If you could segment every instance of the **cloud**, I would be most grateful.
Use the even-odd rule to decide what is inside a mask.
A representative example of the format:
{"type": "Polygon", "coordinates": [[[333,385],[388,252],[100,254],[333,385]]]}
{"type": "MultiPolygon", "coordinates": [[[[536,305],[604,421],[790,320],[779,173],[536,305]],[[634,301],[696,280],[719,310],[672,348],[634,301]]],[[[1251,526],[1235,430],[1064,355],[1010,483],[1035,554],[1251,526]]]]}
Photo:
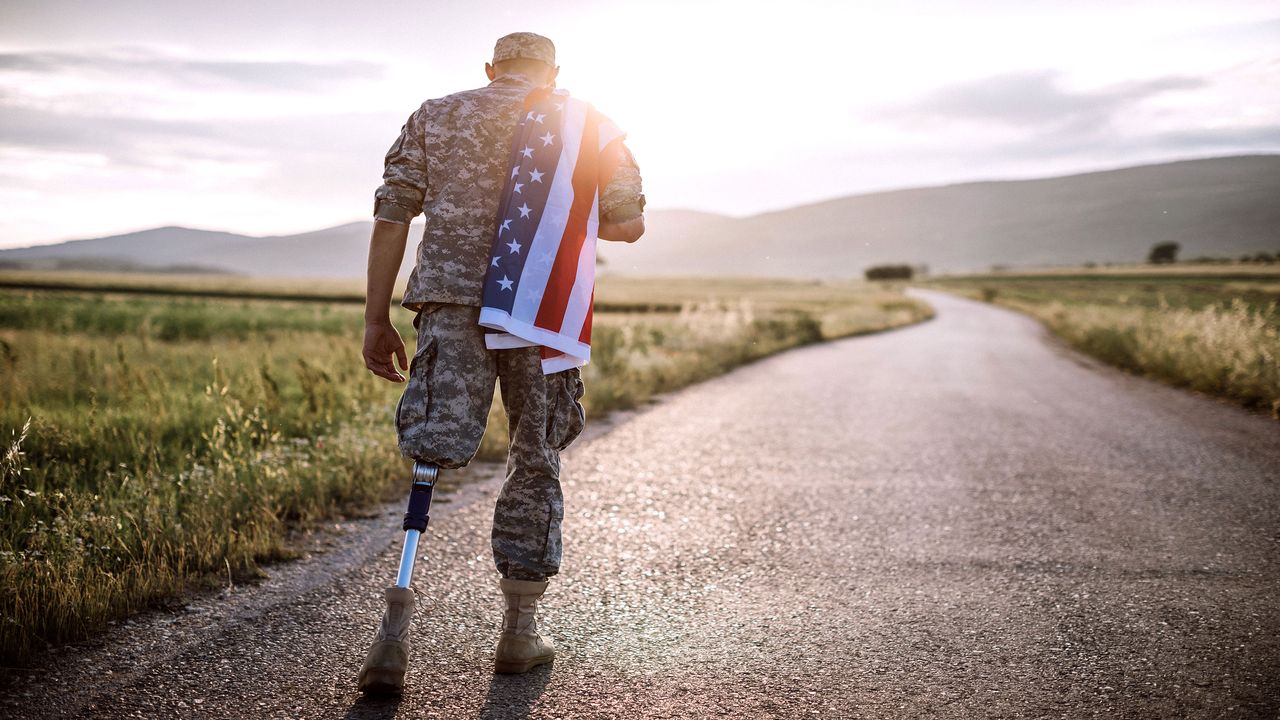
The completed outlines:
{"type": "Polygon", "coordinates": [[[335,83],[381,78],[384,70],[381,64],[359,61],[319,62],[296,61],[210,60],[192,60],[163,54],[145,49],[131,48],[121,50],[94,52],[22,52],[0,53],[0,72],[19,72],[42,75],[74,74],[78,75],[95,74],[135,79],[142,77],[186,86],[234,88],[248,90],[286,91],[310,91],[323,89],[335,83]]]}
{"type": "Polygon", "coordinates": [[[914,104],[890,111],[895,117],[927,121],[964,120],[1041,131],[1076,131],[1108,127],[1114,118],[1129,108],[1149,98],[1166,93],[1203,88],[1209,83],[1201,77],[1171,76],[1121,84],[1098,90],[1086,91],[1069,91],[1061,86],[1059,73],[1052,71],[1033,71],[999,75],[939,89],[914,104]]]}
{"type": "Polygon", "coordinates": [[[0,147],[8,147],[99,155],[122,167],[150,167],[171,163],[176,158],[208,160],[218,162],[247,162],[270,161],[285,163],[293,157],[330,157],[352,152],[378,156],[393,138],[401,117],[377,113],[322,114],[306,117],[199,121],[73,113],[23,107],[0,105],[0,147]]]}

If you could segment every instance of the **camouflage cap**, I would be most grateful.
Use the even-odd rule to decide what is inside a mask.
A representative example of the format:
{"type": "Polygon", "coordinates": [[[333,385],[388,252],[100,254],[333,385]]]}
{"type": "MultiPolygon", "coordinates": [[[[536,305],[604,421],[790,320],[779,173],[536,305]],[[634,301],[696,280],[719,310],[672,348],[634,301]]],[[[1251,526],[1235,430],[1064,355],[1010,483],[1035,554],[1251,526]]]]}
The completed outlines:
{"type": "Polygon", "coordinates": [[[551,40],[543,36],[528,32],[515,32],[499,38],[495,44],[492,62],[496,63],[505,60],[520,58],[526,58],[541,61],[553,67],[555,66],[555,47],[551,40]]]}

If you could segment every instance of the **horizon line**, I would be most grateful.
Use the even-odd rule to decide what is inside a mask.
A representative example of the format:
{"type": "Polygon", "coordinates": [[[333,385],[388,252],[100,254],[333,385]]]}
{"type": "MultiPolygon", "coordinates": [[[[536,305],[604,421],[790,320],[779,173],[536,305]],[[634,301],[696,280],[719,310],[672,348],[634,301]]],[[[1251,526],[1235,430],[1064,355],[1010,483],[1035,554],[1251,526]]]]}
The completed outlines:
{"type": "MultiPolygon", "coordinates": [[[[948,188],[969,185],[1045,181],[1143,168],[1204,161],[1270,157],[1280,157],[1280,151],[1220,155],[1194,155],[1171,160],[1133,164],[1103,166],[1092,169],[1055,174],[1003,177],[978,177],[971,179],[920,185],[897,186],[830,196],[774,208],[768,208],[749,214],[737,215],[687,206],[648,208],[653,212],[693,212],[716,216],[728,220],[743,220],[766,215],[817,206],[846,199],[924,190],[948,188]]],[[[90,237],[74,237],[48,240],[25,245],[9,246],[0,245],[0,252],[104,239],[167,229],[174,229],[235,235],[257,240],[291,237],[329,230],[349,225],[373,222],[372,217],[357,218],[294,232],[259,234],[252,234],[219,228],[198,227],[172,224],[149,226],[90,237]]],[[[411,224],[419,224],[421,218],[415,217],[411,224]]]]}

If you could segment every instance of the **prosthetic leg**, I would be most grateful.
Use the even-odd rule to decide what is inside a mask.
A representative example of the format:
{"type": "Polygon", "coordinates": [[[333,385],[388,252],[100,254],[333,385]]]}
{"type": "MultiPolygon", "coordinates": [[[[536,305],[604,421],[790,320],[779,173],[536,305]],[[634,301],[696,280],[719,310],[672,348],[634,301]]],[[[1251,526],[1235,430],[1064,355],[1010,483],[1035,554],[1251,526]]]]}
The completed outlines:
{"type": "Polygon", "coordinates": [[[404,516],[403,525],[405,536],[396,584],[397,588],[409,588],[415,564],[418,544],[421,534],[427,527],[433,488],[438,475],[438,467],[415,461],[412,471],[412,483],[407,512],[404,516]]]}
{"type": "Polygon", "coordinates": [[[415,596],[410,586],[420,537],[427,527],[432,493],[439,472],[436,466],[416,461],[413,466],[411,492],[403,523],[405,537],[396,584],[386,591],[387,609],[367,656],[359,677],[359,687],[362,692],[373,694],[397,693],[402,690],[410,652],[409,631],[415,607],[415,596]]]}

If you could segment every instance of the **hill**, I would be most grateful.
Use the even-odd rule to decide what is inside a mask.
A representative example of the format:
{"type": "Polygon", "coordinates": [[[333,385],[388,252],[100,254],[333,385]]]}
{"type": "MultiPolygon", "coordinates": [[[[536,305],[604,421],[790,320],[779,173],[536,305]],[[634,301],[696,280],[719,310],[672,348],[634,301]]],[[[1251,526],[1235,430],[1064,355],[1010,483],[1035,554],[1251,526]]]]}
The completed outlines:
{"type": "Polygon", "coordinates": [[[1035,180],[981,182],[857,195],[739,219],[692,223],[682,217],[670,228],[666,216],[654,214],[650,233],[633,248],[605,248],[611,270],[648,274],[722,274],[817,277],[858,275],[867,265],[891,262],[927,263],[933,270],[984,270],[993,264],[1019,266],[1142,261],[1155,242],[1174,241],[1182,245],[1182,257],[1213,256],[1236,257],[1244,253],[1280,252],[1280,155],[1194,160],[1035,180]]]}
{"type": "MultiPolygon", "coordinates": [[[[600,250],[610,272],[641,275],[838,277],[859,275],[867,265],[902,261],[948,271],[981,270],[995,264],[1018,266],[1140,261],[1155,242],[1180,242],[1183,257],[1209,256],[1230,257],[1280,248],[1280,154],[1192,160],[1034,180],[976,182],[857,195],[741,218],[687,210],[659,210],[648,213],[649,230],[642,242],[626,247],[604,244],[600,250]]],[[[69,259],[92,259],[145,266],[198,266],[252,275],[308,277],[349,277],[363,274],[370,223],[366,220],[296,235],[257,237],[175,227],[0,252],[0,263],[52,268],[69,259]]]]}

